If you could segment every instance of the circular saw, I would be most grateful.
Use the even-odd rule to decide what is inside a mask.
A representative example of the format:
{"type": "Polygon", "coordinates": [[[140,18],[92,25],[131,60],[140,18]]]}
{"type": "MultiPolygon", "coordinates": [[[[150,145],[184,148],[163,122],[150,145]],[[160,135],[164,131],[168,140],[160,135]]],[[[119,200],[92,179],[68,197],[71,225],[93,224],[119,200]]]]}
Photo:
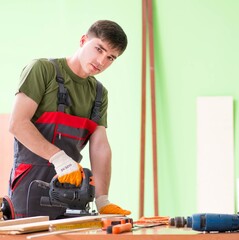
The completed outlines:
{"type": "Polygon", "coordinates": [[[81,184],[79,187],[66,183],[60,183],[57,177],[54,177],[50,183],[38,180],[32,181],[29,187],[28,191],[27,204],[27,208],[28,216],[48,215],[51,220],[67,217],[72,217],[94,215],[98,214],[94,211],[90,212],[89,202],[93,202],[95,195],[95,187],[93,178],[92,173],[89,169],[83,167],[83,179],[81,184]]]}
{"type": "Polygon", "coordinates": [[[7,196],[3,196],[5,197],[0,198],[0,207],[1,205],[0,212],[0,218],[4,220],[16,219],[15,218],[15,214],[13,205],[11,199],[7,196]]]}

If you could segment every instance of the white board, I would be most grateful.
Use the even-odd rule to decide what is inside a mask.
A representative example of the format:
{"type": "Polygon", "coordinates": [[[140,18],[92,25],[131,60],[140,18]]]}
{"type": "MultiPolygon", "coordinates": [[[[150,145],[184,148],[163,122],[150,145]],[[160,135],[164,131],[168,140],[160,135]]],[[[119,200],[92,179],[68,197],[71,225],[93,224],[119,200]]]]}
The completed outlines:
{"type": "Polygon", "coordinates": [[[217,213],[235,213],[235,194],[234,189],[235,185],[234,180],[234,159],[233,114],[233,99],[230,95],[223,97],[198,97],[197,100],[197,204],[198,212],[217,213]]]}

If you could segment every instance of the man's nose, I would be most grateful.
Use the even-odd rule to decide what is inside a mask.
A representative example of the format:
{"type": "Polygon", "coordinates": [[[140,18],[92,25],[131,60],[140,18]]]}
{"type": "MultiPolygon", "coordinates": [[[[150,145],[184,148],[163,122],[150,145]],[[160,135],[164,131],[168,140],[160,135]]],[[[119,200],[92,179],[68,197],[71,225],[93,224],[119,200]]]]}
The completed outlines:
{"type": "Polygon", "coordinates": [[[104,66],[107,58],[105,58],[107,57],[103,54],[99,56],[97,60],[98,60],[98,63],[102,66],[104,66]]]}

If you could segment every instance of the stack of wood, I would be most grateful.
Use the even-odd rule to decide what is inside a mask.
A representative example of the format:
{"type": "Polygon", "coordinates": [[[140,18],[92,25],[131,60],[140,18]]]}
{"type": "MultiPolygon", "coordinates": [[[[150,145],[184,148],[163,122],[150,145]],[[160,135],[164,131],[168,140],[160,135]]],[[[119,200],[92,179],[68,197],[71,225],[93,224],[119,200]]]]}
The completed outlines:
{"type": "Polygon", "coordinates": [[[49,220],[49,216],[41,216],[25,218],[9,220],[5,221],[0,221],[0,234],[9,234],[14,235],[21,234],[38,232],[43,231],[47,231],[49,232],[44,234],[54,234],[65,233],[73,231],[89,230],[96,229],[101,229],[103,225],[102,218],[108,218],[117,217],[123,215],[107,214],[102,214],[104,215],[89,216],[69,218],[54,220],[49,220]]]}

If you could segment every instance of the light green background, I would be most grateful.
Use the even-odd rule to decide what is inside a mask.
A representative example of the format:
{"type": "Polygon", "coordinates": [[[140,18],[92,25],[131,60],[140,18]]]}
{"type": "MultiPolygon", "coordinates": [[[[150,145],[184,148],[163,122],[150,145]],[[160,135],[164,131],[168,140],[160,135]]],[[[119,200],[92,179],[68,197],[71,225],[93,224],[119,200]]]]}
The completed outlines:
{"type": "MultiPolygon", "coordinates": [[[[160,215],[172,216],[193,214],[196,210],[196,97],[201,96],[233,96],[234,100],[235,138],[235,175],[238,176],[238,120],[239,64],[239,14],[239,0],[153,0],[154,13],[157,116],[159,193],[159,203],[160,215]]],[[[113,172],[110,193],[110,200],[132,211],[133,218],[138,218],[139,188],[140,117],[141,105],[141,1],[137,0],[31,0],[0,0],[0,15],[1,37],[0,52],[1,56],[0,105],[0,113],[10,113],[21,70],[32,58],[47,57],[62,57],[70,55],[77,49],[81,35],[85,33],[91,23],[99,19],[110,19],[119,23],[127,33],[129,42],[126,52],[105,72],[97,77],[108,89],[109,93],[109,127],[107,131],[113,154],[113,172]]],[[[153,194],[150,105],[148,77],[147,92],[148,96],[147,115],[146,180],[145,216],[153,216],[153,194]]],[[[88,152],[84,151],[85,159],[81,164],[88,167],[88,152]]]]}

